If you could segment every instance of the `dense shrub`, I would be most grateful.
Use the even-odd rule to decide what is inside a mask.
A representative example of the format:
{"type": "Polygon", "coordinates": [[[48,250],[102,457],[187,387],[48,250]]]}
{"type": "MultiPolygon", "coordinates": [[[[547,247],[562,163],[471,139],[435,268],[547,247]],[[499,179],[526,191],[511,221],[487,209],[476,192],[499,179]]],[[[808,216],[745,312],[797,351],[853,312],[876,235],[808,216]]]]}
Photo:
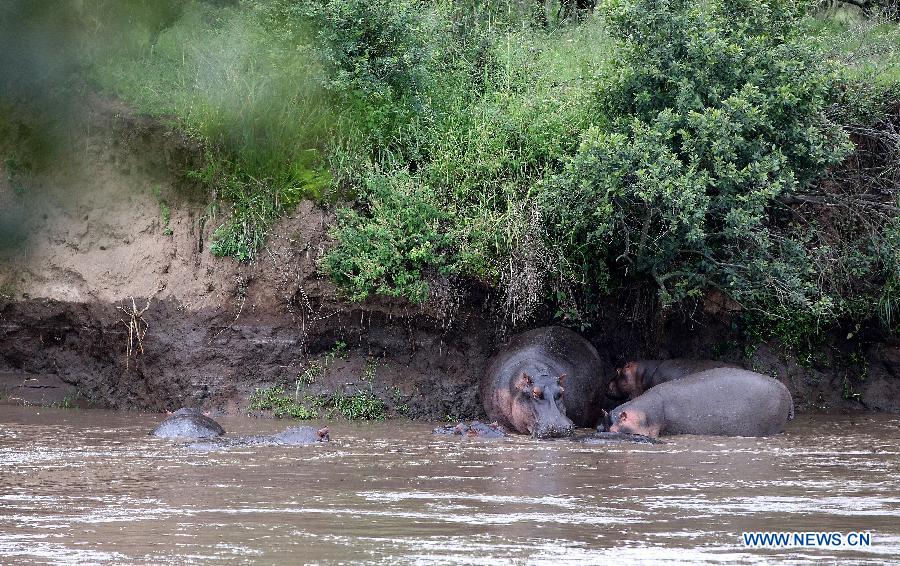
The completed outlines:
{"type": "Polygon", "coordinates": [[[363,189],[367,210],[361,212],[348,208],[342,210],[332,235],[341,244],[323,259],[323,267],[349,294],[352,300],[364,300],[371,292],[388,296],[402,296],[414,302],[423,302],[428,296],[428,285],[424,277],[428,270],[445,274],[454,271],[455,259],[447,232],[448,214],[428,187],[419,184],[405,172],[399,171],[390,175],[376,172],[370,174],[363,189]]]}
{"type": "Polygon", "coordinates": [[[619,39],[618,64],[600,83],[600,100],[609,124],[589,129],[567,168],[543,197],[550,238],[577,273],[587,274],[582,298],[587,306],[611,277],[649,278],[657,285],[663,304],[701,296],[708,288],[719,288],[747,307],[778,316],[793,310],[824,317],[834,313],[833,298],[824,295],[802,234],[781,229],[791,221],[780,199],[810,185],[829,166],[837,164],[852,150],[847,136],[824,112],[835,95],[837,74],[800,35],[801,4],[787,1],[715,0],[703,3],[680,0],[610,0],[601,5],[612,34],[619,39]]]}

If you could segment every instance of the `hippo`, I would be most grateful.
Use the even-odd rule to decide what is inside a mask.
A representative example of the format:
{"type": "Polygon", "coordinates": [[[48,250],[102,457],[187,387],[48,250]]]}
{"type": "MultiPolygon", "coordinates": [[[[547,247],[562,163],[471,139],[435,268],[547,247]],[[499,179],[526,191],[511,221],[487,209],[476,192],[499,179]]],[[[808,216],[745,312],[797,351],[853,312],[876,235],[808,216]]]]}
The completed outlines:
{"type": "Polygon", "coordinates": [[[736,365],[714,360],[684,359],[671,359],[667,360],[647,360],[629,361],[624,367],[616,369],[616,375],[609,383],[607,390],[607,396],[613,399],[626,400],[634,399],[652,387],[672,380],[679,379],[698,372],[716,368],[725,367],[740,368],[736,365]]]}
{"type": "Polygon", "coordinates": [[[328,426],[318,429],[311,426],[293,426],[273,435],[254,435],[224,439],[216,439],[211,441],[188,444],[189,448],[200,450],[212,450],[246,446],[290,446],[311,445],[319,443],[325,443],[330,441],[330,434],[328,426]]]}
{"type": "Polygon", "coordinates": [[[330,436],[329,429],[327,426],[319,429],[311,426],[294,426],[271,436],[272,442],[278,445],[299,445],[312,444],[318,442],[330,442],[330,436]]]}
{"type": "Polygon", "coordinates": [[[215,438],[225,433],[224,429],[214,420],[202,414],[199,410],[190,408],[181,408],[175,412],[151,431],[150,435],[162,438],[215,438]]]}
{"type": "Polygon", "coordinates": [[[602,413],[603,398],[607,386],[601,361],[595,348],[584,338],[572,331],[561,327],[551,326],[531,330],[517,335],[492,359],[482,380],[480,390],[483,404],[488,417],[509,431],[541,438],[565,437],[571,435],[576,427],[594,427],[602,413]]]}
{"type": "Polygon", "coordinates": [[[496,422],[488,424],[485,424],[478,421],[474,421],[469,425],[464,423],[460,423],[456,425],[447,425],[435,428],[431,434],[444,435],[451,435],[460,436],[468,438],[482,438],[486,439],[501,438],[508,436],[504,428],[496,422]]]}
{"type": "Polygon", "coordinates": [[[782,432],[787,421],[793,418],[793,401],[790,393],[784,385],[771,377],[750,371],[736,368],[714,368],[684,378],[657,385],[638,397],[615,408],[610,415],[610,431],[656,437],[663,435],[692,434],[697,435],[762,437],[782,432]]]}

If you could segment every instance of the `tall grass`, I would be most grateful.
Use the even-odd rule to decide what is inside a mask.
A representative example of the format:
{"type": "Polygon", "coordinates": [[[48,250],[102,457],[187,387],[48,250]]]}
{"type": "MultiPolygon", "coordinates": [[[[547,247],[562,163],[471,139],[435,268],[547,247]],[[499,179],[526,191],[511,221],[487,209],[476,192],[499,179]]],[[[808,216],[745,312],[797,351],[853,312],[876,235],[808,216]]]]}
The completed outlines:
{"type": "Polygon", "coordinates": [[[206,167],[191,174],[213,188],[214,194],[231,208],[229,218],[215,231],[212,252],[249,260],[264,241],[267,228],[278,216],[304,198],[320,199],[330,181],[323,157],[336,124],[336,115],[323,89],[321,65],[318,53],[310,44],[288,42],[269,32],[250,9],[213,7],[200,3],[188,3],[174,22],[154,35],[137,25],[121,30],[100,30],[97,36],[104,37],[115,31],[119,49],[96,49],[90,52],[92,75],[100,87],[117,95],[143,113],[164,119],[202,141],[208,150],[206,167]]]}

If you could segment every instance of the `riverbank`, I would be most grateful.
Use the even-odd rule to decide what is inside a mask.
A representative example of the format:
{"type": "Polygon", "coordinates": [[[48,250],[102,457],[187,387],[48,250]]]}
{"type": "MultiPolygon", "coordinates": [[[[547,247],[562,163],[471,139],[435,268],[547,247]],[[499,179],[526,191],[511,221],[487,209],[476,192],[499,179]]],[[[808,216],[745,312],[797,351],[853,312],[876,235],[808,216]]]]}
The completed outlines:
{"type": "MultiPolygon", "coordinates": [[[[432,420],[477,418],[483,413],[476,390],[486,362],[513,328],[491,309],[496,297],[470,283],[435,288],[429,303],[415,306],[400,300],[372,299],[357,304],[343,300],[331,281],[320,274],[316,264],[330,245],[331,212],[306,200],[273,227],[264,250],[250,263],[215,257],[207,249],[215,218],[201,187],[183,174],[202,163],[200,147],[158,122],[137,116],[121,103],[95,96],[90,98],[84,120],[53,167],[28,177],[26,190],[16,193],[7,170],[0,177],[4,205],[26,228],[28,237],[0,258],[0,371],[4,376],[0,393],[7,402],[77,405],[164,411],[191,404],[227,414],[251,412],[270,415],[272,406],[250,399],[257,390],[317,412],[341,411],[334,401],[361,405],[358,412],[373,418],[400,416],[432,420]]],[[[646,357],[699,357],[723,359],[778,377],[790,388],[799,411],[900,411],[900,343],[876,328],[836,329],[816,352],[788,353],[777,342],[755,343],[736,327],[730,303],[710,297],[689,317],[639,310],[640,289],[626,289],[603,307],[603,322],[589,335],[610,371],[628,359],[646,357]]],[[[551,322],[549,318],[531,320],[530,327],[551,322]]]]}

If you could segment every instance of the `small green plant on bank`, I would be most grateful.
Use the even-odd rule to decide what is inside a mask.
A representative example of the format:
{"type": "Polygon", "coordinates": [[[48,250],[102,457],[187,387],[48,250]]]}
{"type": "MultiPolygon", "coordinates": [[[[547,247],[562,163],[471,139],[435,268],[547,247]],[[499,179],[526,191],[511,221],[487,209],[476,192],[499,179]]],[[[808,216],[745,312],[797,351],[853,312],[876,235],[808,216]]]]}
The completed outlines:
{"type": "Polygon", "coordinates": [[[326,367],[330,366],[336,359],[341,359],[346,360],[349,354],[349,348],[345,341],[338,340],[325,355],[324,363],[326,367]]]}
{"type": "Polygon", "coordinates": [[[404,417],[409,417],[410,411],[408,404],[407,404],[400,388],[396,386],[393,391],[394,403],[395,408],[398,414],[404,417]]]}
{"type": "Polygon", "coordinates": [[[283,387],[274,386],[255,390],[250,399],[249,409],[253,411],[271,411],[276,418],[292,418],[304,420],[314,419],[318,417],[318,411],[299,401],[286,393],[283,387]]]}
{"type": "Polygon", "coordinates": [[[329,419],[339,415],[349,420],[382,420],[386,418],[387,412],[384,402],[375,393],[362,391],[351,394],[338,392],[328,395],[305,395],[298,398],[286,393],[283,387],[274,386],[255,390],[250,399],[249,409],[253,411],[271,411],[276,418],[291,418],[305,420],[318,418],[321,409],[329,419]]]}
{"type": "Polygon", "coordinates": [[[326,356],[324,365],[312,361],[298,376],[293,395],[288,394],[283,387],[275,386],[255,390],[250,399],[249,410],[269,410],[278,418],[316,419],[323,410],[328,419],[338,415],[349,420],[383,420],[387,415],[387,407],[383,400],[373,391],[378,363],[374,360],[368,360],[363,371],[362,379],[368,387],[367,391],[359,390],[351,395],[338,390],[331,394],[301,394],[301,390],[316,382],[319,377],[323,376],[327,367],[333,363],[336,355],[340,354],[346,356],[348,352],[346,343],[339,340],[326,356]]]}
{"type": "Polygon", "coordinates": [[[855,391],[852,383],[849,377],[845,376],[842,381],[841,397],[845,400],[850,400],[859,401],[861,398],[861,394],[855,391]]]}
{"type": "Polygon", "coordinates": [[[77,393],[75,394],[67,394],[60,400],[52,403],[48,406],[55,408],[64,409],[71,409],[76,408],[76,401],[81,395],[77,393]]]}
{"type": "MultiPolygon", "coordinates": [[[[857,350],[850,353],[846,358],[844,371],[846,372],[842,380],[842,388],[841,395],[843,399],[860,401],[862,395],[855,390],[855,386],[865,381],[868,375],[870,366],[868,360],[862,351],[857,350]]],[[[851,332],[850,337],[855,333],[851,332]]]]}
{"type": "Polygon", "coordinates": [[[348,395],[340,392],[336,392],[323,403],[326,410],[326,415],[338,414],[349,420],[384,420],[387,415],[386,407],[382,399],[371,392],[359,392],[348,395]]]}
{"type": "Polygon", "coordinates": [[[10,282],[5,282],[0,285],[0,299],[11,300],[16,296],[16,289],[14,284],[10,282]]]}
{"type": "Polygon", "coordinates": [[[158,185],[153,188],[153,193],[159,206],[163,230],[163,234],[167,236],[173,235],[173,231],[170,226],[171,216],[171,209],[167,201],[162,196],[161,189],[158,185]]]}
{"type": "Polygon", "coordinates": [[[369,358],[364,369],[362,379],[368,386],[368,391],[359,390],[355,393],[348,395],[339,391],[334,393],[326,402],[327,414],[339,414],[350,420],[384,420],[387,415],[387,409],[383,400],[374,393],[374,384],[377,367],[377,361],[369,358]]]}
{"type": "Polygon", "coordinates": [[[328,365],[327,362],[324,366],[312,360],[308,365],[298,376],[296,383],[296,389],[295,398],[299,392],[300,388],[305,388],[315,383],[317,379],[323,376],[328,365]]]}

